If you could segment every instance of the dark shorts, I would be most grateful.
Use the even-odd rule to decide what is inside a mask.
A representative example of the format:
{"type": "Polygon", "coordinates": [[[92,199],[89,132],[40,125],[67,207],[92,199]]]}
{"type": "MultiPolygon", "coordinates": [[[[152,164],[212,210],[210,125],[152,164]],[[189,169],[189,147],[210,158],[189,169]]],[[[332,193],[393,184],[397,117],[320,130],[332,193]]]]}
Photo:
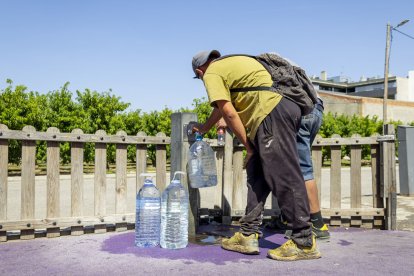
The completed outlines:
{"type": "Polygon", "coordinates": [[[305,181],[314,179],[313,170],[312,160],[311,155],[311,146],[317,134],[322,123],[323,111],[324,109],[322,100],[318,99],[318,101],[315,105],[315,107],[311,113],[307,115],[302,117],[301,123],[299,131],[297,135],[297,148],[299,156],[300,165],[301,171],[305,181]]]}

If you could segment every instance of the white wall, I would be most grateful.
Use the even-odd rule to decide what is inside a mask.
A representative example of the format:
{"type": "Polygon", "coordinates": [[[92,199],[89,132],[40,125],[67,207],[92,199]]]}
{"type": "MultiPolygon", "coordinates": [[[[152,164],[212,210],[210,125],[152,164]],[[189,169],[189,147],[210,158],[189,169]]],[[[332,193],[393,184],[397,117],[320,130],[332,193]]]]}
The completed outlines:
{"type": "Polygon", "coordinates": [[[409,71],[409,85],[408,89],[409,93],[408,98],[409,101],[414,101],[414,71],[409,71]]]}
{"type": "Polygon", "coordinates": [[[397,91],[396,95],[395,100],[406,101],[411,101],[409,98],[409,93],[410,95],[409,88],[409,78],[405,78],[397,77],[396,79],[397,87],[397,91]]]}
{"type": "MultiPolygon", "coordinates": [[[[323,99],[325,107],[325,113],[329,112],[341,114],[351,115],[357,114],[363,116],[376,116],[382,120],[383,116],[383,103],[382,99],[352,96],[322,91],[318,91],[319,95],[323,99]]],[[[405,123],[410,123],[414,121],[414,102],[388,100],[387,105],[387,114],[388,120],[399,120],[405,123]]]]}

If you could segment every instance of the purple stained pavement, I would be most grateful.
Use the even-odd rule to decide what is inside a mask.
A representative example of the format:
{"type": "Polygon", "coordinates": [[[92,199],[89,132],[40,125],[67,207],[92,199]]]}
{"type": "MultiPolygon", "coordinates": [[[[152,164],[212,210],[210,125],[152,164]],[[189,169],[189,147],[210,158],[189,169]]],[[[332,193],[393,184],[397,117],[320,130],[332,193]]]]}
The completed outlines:
{"type": "Polygon", "coordinates": [[[43,238],[27,241],[10,241],[0,244],[0,275],[145,275],[255,275],[274,275],[279,274],[296,275],[300,274],[319,275],[414,275],[414,232],[402,231],[366,230],[354,228],[331,228],[332,235],[331,240],[317,243],[322,255],[322,259],[293,262],[279,262],[266,258],[267,250],[275,248],[286,241],[283,234],[266,231],[264,237],[260,242],[261,254],[251,256],[223,250],[219,247],[220,235],[231,235],[237,228],[217,225],[201,226],[202,233],[196,242],[191,242],[187,248],[178,250],[168,250],[157,247],[142,249],[134,246],[134,231],[112,232],[104,234],[89,234],[81,236],[67,236],[51,239],[43,238]]]}
{"type": "Polygon", "coordinates": [[[132,254],[138,257],[143,257],[159,259],[181,260],[185,260],[185,263],[195,263],[193,262],[204,263],[208,262],[218,265],[224,265],[228,262],[236,262],[242,259],[246,260],[247,263],[251,263],[251,260],[256,260],[266,258],[267,250],[275,248],[284,243],[286,240],[282,234],[270,234],[266,233],[265,238],[260,240],[261,255],[243,255],[221,249],[218,243],[220,236],[202,235],[197,242],[190,242],[186,249],[176,250],[167,250],[159,247],[155,248],[138,248],[134,246],[134,232],[129,232],[114,236],[104,241],[102,248],[103,250],[112,254],[132,254]]]}

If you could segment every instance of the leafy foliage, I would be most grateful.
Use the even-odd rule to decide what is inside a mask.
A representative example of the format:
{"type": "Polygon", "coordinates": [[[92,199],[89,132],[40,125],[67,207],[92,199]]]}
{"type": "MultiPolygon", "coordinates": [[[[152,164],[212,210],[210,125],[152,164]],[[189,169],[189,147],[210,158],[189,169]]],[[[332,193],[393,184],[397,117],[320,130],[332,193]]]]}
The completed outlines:
{"type": "MultiPolygon", "coordinates": [[[[205,122],[213,109],[205,98],[193,99],[192,108],[182,108],[178,111],[174,111],[166,107],[162,110],[143,113],[139,110],[128,110],[130,104],[122,102],[120,98],[114,95],[111,90],[101,93],[88,89],[81,91],[76,91],[75,97],[69,90],[69,83],[65,83],[59,90],[51,91],[46,94],[31,91],[27,91],[27,87],[20,85],[14,86],[12,80],[6,80],[7,85],[4,89],[0,89],[0,123],[7,125],[9,129],[20,130],[27,125],[32,125],[39,131],[46,131],[51,127],[56,127],[62,132],[68,133],[78,128],[85,133],[94,133],[98,130],[103,130],[108,134],[116,134],[119,130],[123,130],[129,135],[137,135],[141,130],[150,136],[154,136],[161,132],[167,136],[171,136],[171,116],[174,112],[196,112],[199,122],[205,122]]],[[[319,133],[323,137],[330,137],[334,134],[338,134],[342,137],[349,137],[356,133],[362,136],[369,136],[382,132],[382,121],[375,117],[346,116],[338,114],[326,113],[323,119],[323,123],[319,133]]],[[[10,141],[9,162],[17,164],[21,162],[21,143],[17,141],[10,141]]],[[[70,143],[61,143],[61,163],[70,163],[70,143]]],[[[39,142],[37,146],[37,162],[46,162],[46,142],[39,142]]],[[[86,143],[85,148],[85,162],[94,162],[94,144],[86,143]]],[[[115,163],[115,145],[108,145],[108,163],[115,163]]],[[[155,146],[151,144],[148,148],[148,158],[155,165],[155,146]]],[[[128,149],[128,162],[135,162],[135,148],[131,145],[128,149]]],[[[216,138],[216,130],[212,129],[204,135],[208,138],[216,138]]],[[[369,158],[369,147],[363,147],[363,158],[369,158]]],[[[324,148],[323,153],[324,159],[329,159],[330,153],[328,148],[324,148]]],[[[342,155],[349,155],[349,149],[343,147],[342,155]]],[[[167,159],[170,155],[170,147],[167,145],[167,159]]],[[[402,122],[391,122],[396,126],[402,122]]],[[[410,124],[414,126],[414,121],[410,124]]]]}
{"type": "MultiPolygon", "coordinates": [[[[142,129],[147,135],[151,136],[155,136],[161,132],[167,136],[171,136],[171,115],[173,111],[165,107],[161,112],[154,111],[149,113],[144,113],[142,117],[143,126],[142,129]]],[[[154,166],[155,164],[155,145],[149,145],[148,150],[148,156],[154,166]]],[[[170,155],[170,150],[168,146],[167,153],[167,159],[170,155]]]]}
{"type": "MultiPolygon", "coordinates": [[[[333,136],[331,135],[337,134],[343,137],[350,137],[355,134],[359,134],[362,137],[368,137],[382,133],[383,121],[379,120],[377,116],[370,117],[365,115],[365,117],[356,115],[350,116],[328,112],[324,114],[322,125],[318,134],[325,138],[333,136]]],[[[370,147],[367,145],[362,147],[362,158],[366,159],[370,159],[370,147]]],[[[326,147],[322,151],[324,161],[330,159],[330,149],[326,147]]],[[[349,156],[350,152],[350,147],[342,147],[342,158],[346,155],[349,156]]],[[[400,121],[391,121],[390,123],[394,125],[395,129],[403,123],[400,121]]],[[[399,145],[396,142],[396,147],[399,145]]]]}

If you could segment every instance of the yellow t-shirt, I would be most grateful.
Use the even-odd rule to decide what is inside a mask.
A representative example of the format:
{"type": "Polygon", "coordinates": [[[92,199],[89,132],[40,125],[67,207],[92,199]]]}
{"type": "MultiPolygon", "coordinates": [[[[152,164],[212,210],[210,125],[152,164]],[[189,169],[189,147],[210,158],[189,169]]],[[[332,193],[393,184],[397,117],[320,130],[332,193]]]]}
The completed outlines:
{"type": "Polygon", "coordinates": [[[260,91],[236,92],[230,93],[230,89],[236,88],[266,86],[269,87],[273,84],[270,74],[259,62],[252,58],[244,56],[233,56],[219,60],[210,64],[203,77],[204,84],[206,88],[210,103],[214,105],[214,101],[221,100],[231,101],[233,105],[238,113],[242,122],[246,129],[247,135],[252,142],[259,126],[263,120],[275,107],[280,101],[282,97],[280,94],[270,91],[260,91]]]}

